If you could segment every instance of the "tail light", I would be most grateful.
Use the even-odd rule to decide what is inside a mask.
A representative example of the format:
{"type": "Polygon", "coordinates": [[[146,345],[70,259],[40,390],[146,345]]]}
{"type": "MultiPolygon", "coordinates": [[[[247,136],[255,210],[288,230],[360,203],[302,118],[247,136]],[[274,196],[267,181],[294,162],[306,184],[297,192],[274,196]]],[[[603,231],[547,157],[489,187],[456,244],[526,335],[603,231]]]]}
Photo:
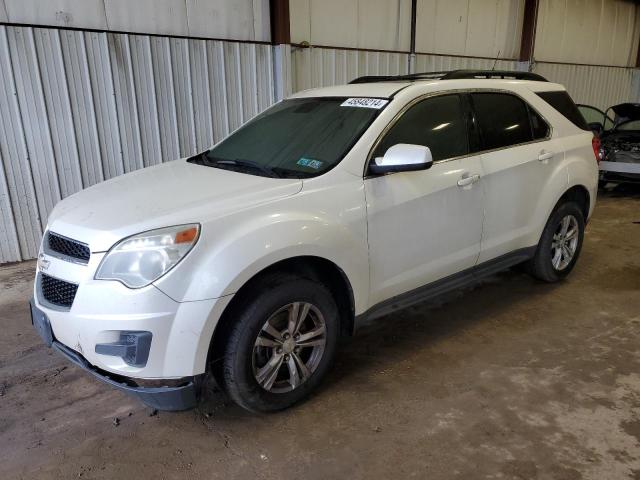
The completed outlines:
{"type": "Polygon", "coordinates": [[[598,164],[599,164],[602,159],[603,154],[599,137],[598,137],[594,135],[593,139],[592,140],[592,146],[595,157],[598,164]]]}

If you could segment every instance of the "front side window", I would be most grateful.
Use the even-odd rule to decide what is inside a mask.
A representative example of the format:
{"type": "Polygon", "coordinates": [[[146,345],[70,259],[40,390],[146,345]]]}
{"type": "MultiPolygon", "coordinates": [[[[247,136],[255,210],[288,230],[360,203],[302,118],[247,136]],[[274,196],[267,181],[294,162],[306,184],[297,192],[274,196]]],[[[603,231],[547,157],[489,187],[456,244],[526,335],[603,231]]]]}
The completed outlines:
{"type": "Polygon", "coordinates": [[[358,102],[347,102],[345,98],[333,98],[322,97],[285,100],[267,110],[228,137],[212,149],[189,160],[194,163],[256,175],[288,178],[305,178],[319,175],[329,170],[339,163],[372,122],[386,104],[386,100],[377,100],[377,107],[352,106],[358,102]]]}
{"type": "Polygon", "coordinates": [[[469,151],[466,125],[464,120],[463,109],[460,96],[455,94],[427,98],[408,109],[391,128],[374,151],[373,158],[382,157],[389,148],[399,143],[420,145],[429,147],[434,161],[465,155],[469,151]]]}
{"type": "Polygon", "coordinates": [[[473,93],[471,96],[482,139],[483,150],[490,150],[528,142],[534,138],[532,131],[529,114],[530,110],[522,100],[514,95],[498,93],[473,93]]]}

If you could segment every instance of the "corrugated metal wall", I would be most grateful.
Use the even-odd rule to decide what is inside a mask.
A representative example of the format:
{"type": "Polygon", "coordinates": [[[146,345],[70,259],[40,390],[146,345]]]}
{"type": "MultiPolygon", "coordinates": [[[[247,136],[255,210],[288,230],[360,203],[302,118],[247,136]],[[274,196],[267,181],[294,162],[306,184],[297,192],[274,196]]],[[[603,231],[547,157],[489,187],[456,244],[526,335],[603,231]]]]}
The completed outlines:
{"type": "Polygon", "coordinates": [[[417,52],[468,56],[514,58],[518,55],[524,12],[524,0],[417,0],[417,23],[416,48],[417,52]]]}
{"type": "Polygon", "coordinates": [[[258,41],[270,41],[269,0],[8,0],[0,0],[0,21],[9,23],[109,31],[131,32],[141,34],[154,34],[223,39],[258,41]]]}
{"type": "MultiPolygon", "coordinates": [[[[367,75],[402,74],[407,73],[408,54],[401,53],[325,48],[306,48],[292,47],[292,86],[294,92],[306,89],[346,83],[358,76],[367,75]]],[[[570,93],[576,102],[589,104],[604,109],[614,104],[627,101],[640,101],[640,92],[634,81],[634,69],[622,68],[537,62],[534,66],[533,71],[542,75],[551,81],[563,84],[570,93]]],[[[488,58],[417,54],[415,72],[440,71],[459,69],[485,69],[528,70],[529,63],[509,60],[496,60],[488,58]]]]}
{"type": "MultiPolygon", "coordinates": [[[[343,49],[321,48],[306,48],[292,47],[293,77],[292,83],[294,92],[307,89],[346,83],[359,76],[368,75],[395,75],[408,73],[408,65],[409,55],[405,53],[383,52],[343,49]]],[[[495,69],[517,70],[524,67],[518,62],[481,58],[417,54],[416,59],[416,71],[440,71],[458,69],[491,69],[495,65],[495,69]]]]}
{"type": "MultiPolygon", "coordinates": [[[[273,49],[267,45],[152,36],[86,32],[54,29],[0,26],[0,156],[3,168],[0,172],[0,263],[34,257],[49,213],[57,201],[90,185],[136,169],[194,153],[211,145],[274,102],[273,49]]],[[[342,49],[292,47],[290,56],[292,91],[344,83],[360,75],[407,73],[408,54],[342,49]]],[[[640,101],[632,69],[538,63],[533,70],[566,86],[576,101],[604,108],[622,101],[640,101]]],[[[463,68],[493,68],[493,59],[434,55],[416,55],[416,71],[436,71],[463,68]]],[[[497,69],[527,68],[518,62],[498,60],[497,69]]]]}
{"type": "Polygon", "coordinates": [[[306,89],[347,83],[358,76],[369,75],[402,74],[407,73],[408,63],[408,54],[404,53],[382,52],[325,48],[307,48],[291,47],[292,73],[292,86],[294,92],[306,89]]]}
{"type": "Polygon", "coordinates": [[[634,66],[638,47],[638,40],[640,36],[640,11],[635,2],[624,0],[540,0],[534,57],[539,61],[601,65],[634,66]]]}
{"type": "Polygon", "coordinates": [[[431,55],[424,55],[420,54],[416,56],[416,72],[441,71],[460,69],[490,69],[494,68],[500,70],[519,70],[519,62],[504,60],[497,60],[485,58],[459,57],[453,56],[431,55]]]}
{"type": "Polygon", "coordinates": [[[629,101],[636,102],[640,101],[640,93],[633,83],[634,70],[629,68],[606,67],[583,65],[573,65],[538,62],[534,66],[534,71],[542,75],[551,81],[563,84],[577,103],[589,104],[604,109],[616,104],[629,101]]]}
{"type": "Polygon", "coordinates": [[[273,51],[270,45],[151,36],[88,32],[55,29],[0,26],[0,156],[3,168],[0,172],[0,263],[35,257],[48,214],[58,200],[93,184],[133,170],[195,153],[210,146],[274,102],[273,51]]]}
{"type": "MultiPolygon", "coordinates": [[[[524,0],[417,0],[417,23],[416,48],[418,52],[470,56],[514,58],[518,52],[524,9],[524,0]]],[[[294,43],[307,42],[312,45],[366,49],[408,51],[410,47],[411,0],[290,0],[291,22],[291,38],[294,43]]]]}
{"type": "Polygon", "coordinates": [[[409,51],[410,41],[411,0],[290,0],[291,38],[293,43],[307,42],[312,45],[336,46],[350,48],[409,51]]]}

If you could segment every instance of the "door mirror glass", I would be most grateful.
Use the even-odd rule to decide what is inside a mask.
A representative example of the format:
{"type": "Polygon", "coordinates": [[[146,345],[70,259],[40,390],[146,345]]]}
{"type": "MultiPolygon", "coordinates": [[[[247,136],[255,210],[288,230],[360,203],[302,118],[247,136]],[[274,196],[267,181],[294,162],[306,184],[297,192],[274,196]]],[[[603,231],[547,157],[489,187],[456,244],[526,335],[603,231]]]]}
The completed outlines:
{"type": "Polygon", "coordinates": [[[393,172],[401,172],[423,170],[430,168],[433,163],[433,160],[430,148],[422,145],[406,144],[396,144],[388,149],[382,157],[375,158],[370,164],[369,169],[372,174],[381,174],[393,172]]]}

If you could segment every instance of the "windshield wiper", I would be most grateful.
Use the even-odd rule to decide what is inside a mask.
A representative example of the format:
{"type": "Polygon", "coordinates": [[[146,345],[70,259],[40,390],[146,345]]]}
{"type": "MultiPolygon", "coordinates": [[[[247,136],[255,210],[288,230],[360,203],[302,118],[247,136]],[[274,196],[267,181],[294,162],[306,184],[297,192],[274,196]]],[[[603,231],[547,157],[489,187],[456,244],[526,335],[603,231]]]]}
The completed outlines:
{"type": "Polygon", "coordinates": [[[231,170],[235,167],[252,169],[258,171],[270,177],[279,178],[307,178],[311,175],[305,172],[301,172],[277,166],[273,167],[265,166],[253,161],[240,159],[230,159],[214,158],[208,157],[208,152],[206,151],[189,159],[189,162],[211,167],[227,169],[229,166],[231,170]]]}
{"type": "Polygon", "coordinates": [[[238,167],[241,169],[251,169],[255,171],[259,171],[269,177],[276,178],[280,178],[280,175],[271,168],[249,160],[239,159],[211,159],[204,154],[203,159],[206,164],[216,167],[225,168],[225,166],[238,167]]]}

